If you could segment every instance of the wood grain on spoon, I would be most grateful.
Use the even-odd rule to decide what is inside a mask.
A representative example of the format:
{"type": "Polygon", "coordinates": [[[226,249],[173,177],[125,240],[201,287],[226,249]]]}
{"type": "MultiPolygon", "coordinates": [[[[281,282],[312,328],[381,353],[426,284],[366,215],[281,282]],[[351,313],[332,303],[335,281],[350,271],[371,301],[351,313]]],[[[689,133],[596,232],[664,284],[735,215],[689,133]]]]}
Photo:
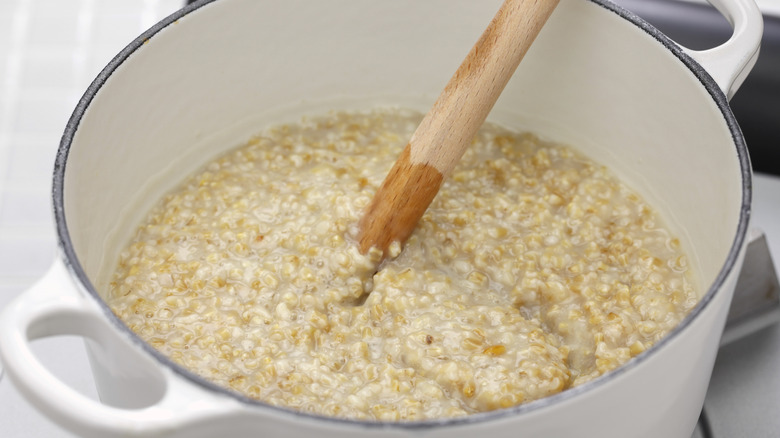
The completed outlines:
{"type": "Polygon", "coordinates": [[[437,193],[443,181],[450,173],[475,135],[523,57],[560,0],[505,0],[492,21],[463,61],[413,135],[365,211],[360,223],[359,246],[362,254],[374,247],[386,252],[393,241],[405,242],[437,193]]]}

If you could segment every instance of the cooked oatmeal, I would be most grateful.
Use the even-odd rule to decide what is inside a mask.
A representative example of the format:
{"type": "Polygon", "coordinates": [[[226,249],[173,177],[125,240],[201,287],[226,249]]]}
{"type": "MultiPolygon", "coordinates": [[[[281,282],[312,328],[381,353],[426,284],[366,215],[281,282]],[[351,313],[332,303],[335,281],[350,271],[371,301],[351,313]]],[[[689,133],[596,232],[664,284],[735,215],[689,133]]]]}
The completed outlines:
{"type": "Polygon", "coordinates": [[[212,162],[161,201],[138,230],[128,248],[123,251],[107,297],[115,313],[151,345],[191,371],[254,399],[313,413],[361,419],[412,420],[457,416],[516,405],[563,391],[616,368],[661,339],[698,301],[684,253],[648,204],[603,168],[569,148],[491,125],[484,126],[400,253],[397,244],[382,265],[377,250],[361,256],[355,240],[362,212],[421,119],[421,114],[399,110],[377,110],[366,113],[341,112],[267,130],[244,146],[212,162]]]}

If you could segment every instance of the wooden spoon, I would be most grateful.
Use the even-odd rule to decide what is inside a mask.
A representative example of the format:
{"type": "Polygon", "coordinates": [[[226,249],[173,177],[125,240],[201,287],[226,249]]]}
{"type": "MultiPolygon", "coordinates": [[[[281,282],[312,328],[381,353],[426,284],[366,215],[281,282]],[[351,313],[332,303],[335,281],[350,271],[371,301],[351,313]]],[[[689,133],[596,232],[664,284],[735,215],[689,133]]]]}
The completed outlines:
{"type": "Polygon", "coordinates": [[[468,54],[421,123],[375,195],[360,221],[359,248],[364,255],[373,247],[380,249],[385,256],[392,242],[404,243],[437,193],[443,181],[452,170],[473,138],[533,41],[560,0],[505,0],[492,21],[468,54]]]}

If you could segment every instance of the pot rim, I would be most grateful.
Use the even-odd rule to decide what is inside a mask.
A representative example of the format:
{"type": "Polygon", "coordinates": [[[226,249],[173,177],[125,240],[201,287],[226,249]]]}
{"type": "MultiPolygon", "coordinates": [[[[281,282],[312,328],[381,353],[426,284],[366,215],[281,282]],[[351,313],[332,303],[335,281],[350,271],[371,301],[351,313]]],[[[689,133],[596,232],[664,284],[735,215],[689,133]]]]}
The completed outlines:
{"type": "Polygon", "coordinates": [[[75,277],[88,295],[93,298],[112,325],[127,336],[133,343],[176,374],[208,390],[230,397],[250,406],[296,417],[300,420],[318,420],[340,425],[374,428],[416,430],[461,425],[471,425],[531,413],[572,399],[606,384],[643,363],[658,350],[679,336],[710,304],[735,266],[745,242],[751,212],[752,178],[750,159],[744,138],[736,120],[730,109],[727,97],[706,70],[683,51],[675,42],[633,13],[607,0],[587,0],[625,19],[654,38],[675,56],[695,75],[719,108],[731,133],[739,162],[742,182],[742,200],[736,233],[724,264],[710,287],[697,304],[681,322],[661,340],[625,364],[591,381],[548,397],[512,407],[460,417],[401,422],[368,421],[332,417],[301,412],[290,408],[275,406],[248,397],[204,379],[174,362],[145,342],[119,319],[100,296],[83,269],[75,252],[68,229],[64,208],[64,182],[70,148],[82,119],[92,100],[111,76],[132,54],[160,31],[190,13],[217,0],[199,0],[175,12],[159,22],[133,40],[108,63],[83,94],[67,123],[56,156],[53,174],[52,197],[53,209],[60,256],[71,275],[75,277]]]}

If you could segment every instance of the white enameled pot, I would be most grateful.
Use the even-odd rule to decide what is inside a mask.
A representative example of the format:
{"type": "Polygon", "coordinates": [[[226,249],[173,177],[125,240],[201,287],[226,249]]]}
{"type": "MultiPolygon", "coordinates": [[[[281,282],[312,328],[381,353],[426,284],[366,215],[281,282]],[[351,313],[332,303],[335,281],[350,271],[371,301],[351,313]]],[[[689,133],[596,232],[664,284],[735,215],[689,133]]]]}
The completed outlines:
{"type": "Polygon", "coordinates": [[[111,269],[136,223],[160,196],[208,160],[242,143],[266,125],[336,108],[358,109],[381,105],[401,105],[426,111],[500,4],[498,0],[384,0],[223,0],[199,2],[168,18],[135,40],[108,65],[86,92],[68,124],[57,156],[52,195],[61,255],[44,278],[5,309],[0,320],[0,356],[13,383],[42,412],[67,429],[88,437],[130,436],[207,437],[220,436],[475,436],[689,437],[702,404],[744,251],[749,218],[751,171],[745,143],[727,102],[755,61],[762,30],[761,14],[751,0],[713,1],[736,28],[732,39],[715,49],[698,53],[680,47],[633,15],[604,0],[562,0],[488,118],[494,122],[570,144],[609,167],[656,205],[687,246],[701,286],[702,301],[668,337],[619,369],[585,385],[525,405],[457,419],[406,423],[372,423],[316,417],[251,401],[207,382],[171,363],[129,331],[100,298],[111,269]],[[58,334],[85,337],[102,404],[75,392],[49,372],[30,351],[31,341],[58,334]]]}

